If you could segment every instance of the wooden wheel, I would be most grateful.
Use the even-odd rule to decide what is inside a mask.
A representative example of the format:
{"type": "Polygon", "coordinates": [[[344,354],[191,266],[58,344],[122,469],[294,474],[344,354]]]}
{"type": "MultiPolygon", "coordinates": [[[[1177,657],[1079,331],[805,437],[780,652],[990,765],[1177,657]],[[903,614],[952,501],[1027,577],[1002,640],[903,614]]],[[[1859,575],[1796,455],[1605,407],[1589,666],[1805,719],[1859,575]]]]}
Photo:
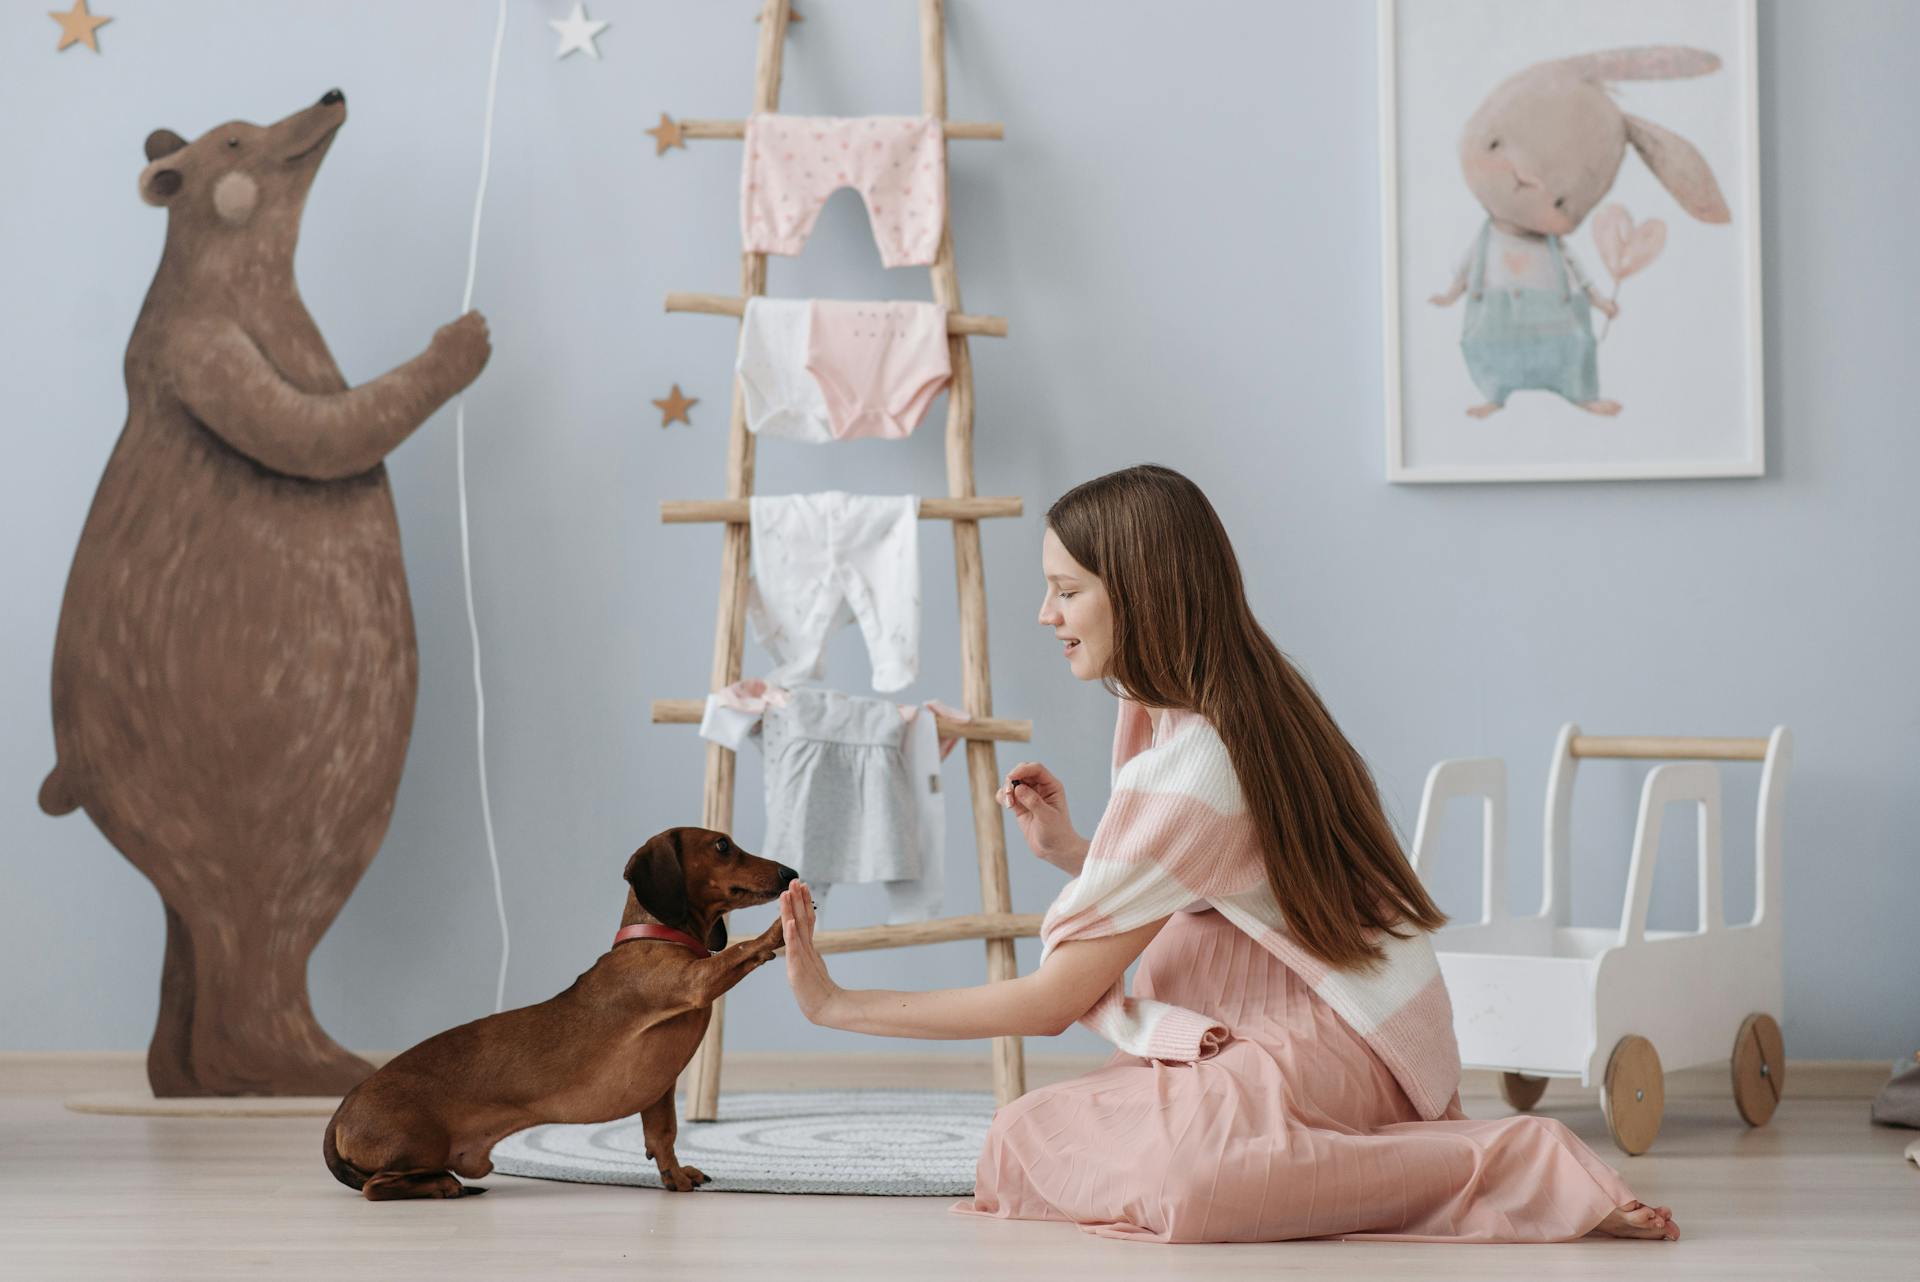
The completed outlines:
{"type": "Polygon", "coordinates": [[[1743,1021],[1735,1040],[1731,1062],[1734,1099],[1741,1116],[1751,1126],[1763,1126],[1770,1120],[1784,1090],[1785,1066],[1783,1037],[1776,1021],[1766,1013],[1753,1013],[1743,1021]]]}
{"type": "Polygon", "coordinates": [[[1609,1059],[1600,1096],[1609,1131],[1617,1146],[1628,1155],[1639,1155],[1650,1148],[1659,1130],[1664,1104],[1663,1073],[1658,1055],[1650,1040],[1630,1033],[1617,1043],[1609,1059]]]}
{"type": "Polygon", "coordinates": [[[1501,1075],[1499,1088],[1501,1096],[1509,1106],[1520,1112],[1530,1111],[1539,1101],[1547,1089],[1548,1079],[1544,1077],[1535,1077],[1513,1072],[1506,1072],[1501,1075]]]}

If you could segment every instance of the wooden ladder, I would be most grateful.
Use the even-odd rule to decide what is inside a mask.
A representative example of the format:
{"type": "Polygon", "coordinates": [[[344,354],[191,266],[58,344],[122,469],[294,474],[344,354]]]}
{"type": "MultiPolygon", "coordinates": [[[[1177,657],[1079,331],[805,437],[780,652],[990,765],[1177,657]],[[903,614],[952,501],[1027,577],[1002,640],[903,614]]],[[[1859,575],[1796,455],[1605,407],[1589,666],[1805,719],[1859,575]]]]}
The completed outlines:
{"type": "MultiPolygon", "coordinates": [[[[998,779],[995,741],[1028,741],[1031,724],[992,716],[985,583],[978,521],[1022,514],[1021,498],[978,498],[973,469],[974,394],[968,336],[1005,336],[1005,319],[963,312],[949,216],[930,272],[935,301],[947,307],[951,366],[946,433],[948,497],[920,499],[919,518],[953,522],[966,722],[938,719],[939,735],[965,739],[982,899],[981,912],[917,923],[820,932],[815,938],[824,954],[972,939],[985,941],[989,980],[1002,981],[1016,976],[1015,939],[1039,934],[1040,915],[1012,913],[1002,813],[994,797],[998,779]]],[[[747,431],[743,395],[736,377],[729,428],[725,500],[665,501],[664,522],[724,522],[720,591],[710,688],[721,689],[742,676],[746,592],[749,574],[749,497],[754,493],[755,437],[747,431]]],[[[1001,125],[947,122],[943,0],[919,0],[923,112],[944,121],[946,139],[1001,139],[1001,125]]],[[[755,112],[777,111],[789,7],[787,0],[765,0],[760,22],[754,101],[755,112]]],[[[717,1000],[703,1044],[686,1070],[687,1116],[692,1121],[716,1119],[725,1003],[717,1000]]],[[[667,310],[743,317],[746,298],[766,293],[766,254],[742,252],[741,297],[674,293],[667,298],[667,310]]],[[[706,746],[703,825],[731,832],[734,806],[735,753],[711,741],[706,746]]],[[[1015,1036],[993,1041],[992,1065],[996,1098],[1003,1105],[1025,1092],[1022,1041],[1015,1036]]],[[[742,139],[744,120],[685,120],[679,128],[686,139],[742,139]]],[[[651,715],[655,723],[698,724],[704,699],[656,700],[651,715]]]]}

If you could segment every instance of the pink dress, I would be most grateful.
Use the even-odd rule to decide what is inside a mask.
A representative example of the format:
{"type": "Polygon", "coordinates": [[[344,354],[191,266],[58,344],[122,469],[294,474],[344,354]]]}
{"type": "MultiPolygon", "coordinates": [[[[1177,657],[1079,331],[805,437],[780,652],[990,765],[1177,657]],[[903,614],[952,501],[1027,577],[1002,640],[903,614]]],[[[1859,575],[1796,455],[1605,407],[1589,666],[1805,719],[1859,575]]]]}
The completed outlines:
{"type": "Polygon", "coordinates": [[[1143,953],[1133,991],[1216,1017],[1234,1035],[1214,1057],[1189,1063],[1151,1062],[1118,1052],[1102,1070],[1030,1092],[997,1112],[978,1164],[975,1197],[954,1210],[1006,1218],[1063,1220],[1104,1236],[1169,1242],[1268,1241],[1329,1236],[1433,1241],[1544,1242],[1577,1239],[1594,1229],[1612,1208],[1635,1200],[1619,1175],[1558,1120],[1528,1114],[1479,1122],[1465,1118],[1457,1100],[1441,1120],[1423,1121],[1379,1056],[1307,983],[1217,912],[1176,913],[1143,953]]]}

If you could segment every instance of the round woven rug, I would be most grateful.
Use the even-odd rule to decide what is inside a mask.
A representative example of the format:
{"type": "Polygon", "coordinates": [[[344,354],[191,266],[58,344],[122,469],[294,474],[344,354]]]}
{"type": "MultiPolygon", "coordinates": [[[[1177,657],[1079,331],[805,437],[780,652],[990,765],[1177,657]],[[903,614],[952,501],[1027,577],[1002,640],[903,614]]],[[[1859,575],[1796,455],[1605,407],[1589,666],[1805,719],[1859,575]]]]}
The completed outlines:
{"type": "MultiPolygon", "coordinates": [[[[906,1196],[964,1196],[973,1193],[975,1169],[995,1108],[991,1093],[908,1090],[846,1090],[722,1094],[717,1122],[680,1122],[674,1148],[679,1161],[712,1177],[702,1189],[715,1191],[906,1196]]],[[[641,1118],[587,1125],[542,1125],[506,1137],[491,1152],[495,1170],[506,1174],[567,1181],[662,1187],[653,1161],[646,1157],[641,1118]]]]}

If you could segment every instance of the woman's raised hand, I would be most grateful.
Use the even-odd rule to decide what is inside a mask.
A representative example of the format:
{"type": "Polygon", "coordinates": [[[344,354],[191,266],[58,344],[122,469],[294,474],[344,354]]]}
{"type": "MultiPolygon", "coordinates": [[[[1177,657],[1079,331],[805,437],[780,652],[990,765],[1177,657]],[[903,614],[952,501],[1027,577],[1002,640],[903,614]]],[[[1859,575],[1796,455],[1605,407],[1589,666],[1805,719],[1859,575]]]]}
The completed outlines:
{"type": "Polygon", "coordinates": [[[1028,845],[1038,857],[1073,875],[1079,874],[1088,844],[1075,830],[1069,816],[1064,786],[1044,765],[1036,762],[1021,762],[1008,771],[1005,783],[995,796],[1000,805],[1013,811],[1028,845]]]}
{"type": "Polygon", "coordinates": [[[815,915],[810,892],[804,881],[794,881],[782,894],[779,901],[784,940],[784,952],[790,985],[800,1009],[812,1022],[823,1023],[828,1003],[842,991],[829,975],[824,960],[814,944],[815,915]]]}

